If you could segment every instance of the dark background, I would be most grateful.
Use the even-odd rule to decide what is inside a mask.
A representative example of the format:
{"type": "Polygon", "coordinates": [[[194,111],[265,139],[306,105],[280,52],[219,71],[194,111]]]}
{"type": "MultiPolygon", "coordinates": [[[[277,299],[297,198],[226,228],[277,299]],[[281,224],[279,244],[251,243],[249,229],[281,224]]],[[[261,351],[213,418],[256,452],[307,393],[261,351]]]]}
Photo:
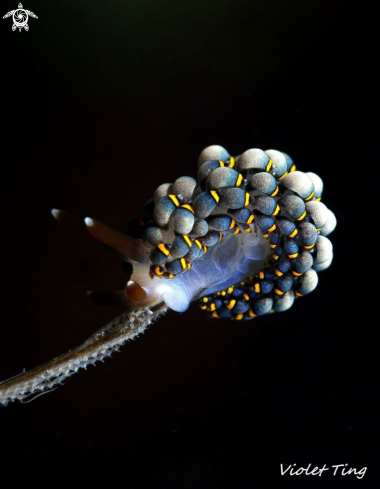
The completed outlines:
{"type": "MultiPolygon", "coordinates": [[[[378,81],[375,75],[379,55],[375,9],[362,5],[352,8],[342,1],[99,1],[24,1],[24,6],[39,17],[29,20],[29,32],[11,31],[12,19],[1,20],[1,225],[0,380],[40,364],[77,345],[123,310],[98,307],[86,298],[87,289],[118,290],[125,280],[119,261],[104,259],[103,249],[62,230],[49,213],[53,207],[100,219],[122,231],[159,184],[187,175],[195,176],[198,153],[206,146],[219,143],[236,155],[251,147],[274,148],[288,152],[301,170],[317,172],[325,182],[324,202],[335,212],[339,225],[331,237],[335,255],[332,266],[321,274],[318,289],[295,304],[292,310],[243,323],[208,319],[195,303],[182,315],[172,312],[106,362],[70,378],[64,386],[25,405],[19,403],[0,409],[0,478],[13,486],[157,488],[378,487],[379,448],[377,307],[378,81]],[[321,477],[280,477],[280,463],[300,466],[344,464],[359,469],[369,467],[364,479],[331,475],[332,469],[321,477]]],[[[1,15],[16,8],[17,0],[3,0],[1,15]]]]}

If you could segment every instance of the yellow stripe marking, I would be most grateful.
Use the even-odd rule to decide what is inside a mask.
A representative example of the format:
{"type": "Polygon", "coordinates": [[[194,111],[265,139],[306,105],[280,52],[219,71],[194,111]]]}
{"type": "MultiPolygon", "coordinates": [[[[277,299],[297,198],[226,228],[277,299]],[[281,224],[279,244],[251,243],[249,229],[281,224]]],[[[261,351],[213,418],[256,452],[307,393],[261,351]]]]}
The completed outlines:
{"type": "Polygon", "coordinates": [[[219,236],[218,241],[219,241],[223,238],[223,234],[220,230],[219,232],[219,236]]]}
{"type": "Polygon", "coordinates": [[[233,292],[234,288],[232,285],[231,288],[230,286],[227,290],[227,293],[230,294],[233,292]]]}
{"type": "Polygon", "coordinates": [[[211,190],[210,193],[214,200],[218,203],[220,199],[219,195],[218,194],[215,190],[211,190]]]}
{"type": "Polygon", "coordinates": [[[210,311],[215,311],[216,309],[216,307],[215,303],[211,303],[210,306],[210,311]]]}
{"type": "Polygon", "coordinates": [[[311,194],[306,198],[303,200],[307,201],[311,200],[314,195],[315,191],[313,190],[311,194]]]}
{"type": "Polygon", "coordinates": [[[252,214],[251,214],[247,221],[247,224],[251,224],[252,223],[254,219],[254,215],[252,214]]]}
{"type": "Polygon", "coordinates": [[[170,255],[169,254],[169,250],[166,247],[164,243],[161,243],[157,245],[158,249],[166,256],[170,255]]]}
{"type": "Polygon", "coordinates": [[[190,249],[192,246],[192,242],[188,236],[187,235],[183,235],[183,237],[185,241],[189,247],[190,249]]]}
{"type": "Polygon", "coordinates": [[[280,209],[279,205],[276,205],[276,207],[272,215],[275,216],[279,213],[280,209]]]}
{"type": "Polygon", "coordinates": [[[154,270],[156,274],[160,276],[161,275],[163,275],[164,271],[165,270],[163,270],[158,266],[156,266],[154,270]]]}
{"type": "Polygon", "coordinates": [[[304,246],[304,248],[308,250],[313,248],[315,245],[316,244],[311,244],[313,245],[304,246]]]}
{"type": "Polygon", "coordinates": [[[235,318],[235,320],[241,320],[242,319],[244,315],[242,313],[238,314],[235,318]]]}
{"type": "Polygon", "coordinates": [[[177,198],[174,194],[169,194],[168,196],[176,206],[179,206],[180,204],[177,198]]]}
{"type": "Polygon", "coordinates": [[[297,257],[298,255],[298,251],[297,253],[291,254],[288,255],[288,257],[292,259],[297,257]]]}
{"type": "Polygon", "coordinates": [[[239,174],[235,185],[238,186],[240,186],[243,180],[243,175],[241,174],[239,174]]]}
{"type": "Polygon", "coordinates": [[[209,298],[207,297],[203,297],[202,300],[205,304],[206,303],[209,301],[209,298]]]}
{"type": "Polygon", "coordinates": [[[239,231],[241,231],[239,227],[235,229],[235,231],[231,234],[235,235],[239,233],[241,232],[239,231]]]}
{"type": "Polygon", "coordinates": [[[225,164],[222,160],[218,160],[218,161],[220,167],[224,167],[225,165],[225,164]]]}
{"type": "Polygon", "coordinates": [[[288,173],[288,171],[286,171],[282,176],[277,179],[279,181],[281,181],[284,177],[285,179],[285,177],[288,173]]]}
{"type": "Polygon", "coordinates": [[[180,207],[185,208],[189,210],[194,214],[194,210],[192,206],[188,204],[184,204],[180,207]]]}
{"type": "Polygon", "coordinates": [[[248,310],[248,315],[251,317],[257,317],[257,315],[253,312],[251,308],[248,310]]]}
{"type": "Polygon", "coordinates": [[[306,209],[298,219],[297,217],[297,221],[303,220],[305,218],[306,214],[306,209]]]}
{"type": "Polygon", "coordinates": [[[293,172],[296,171],[296,166],[297,165],[293,164],[289,171],[289,172],[293,172]]]}
{"type": "Polygon", "coordinates": [[[279,295],[283,295],[285,293],[279,289],[275,288],[274,291],[275,293],[279,295]]]}
{"type": "Polygon", "coordinates": [[[233,168],[235,165],[235,158],[232,156],[231,156],[229,161],[229,165],[227,165],[231,168],[233,168]]]}
{"type": "Polygon", "coordinates": [[[183,270],[187,268],[187,264],[185,259],[183,258],[180,259],[181,266],[183,270]]]}
{"type": "Polygon", "coordinates": [[[270,232],[274,231],[276,228],[276,224],[274,224],[266,231],[270,232]]]}
{"type": "Polygon", "coordinates": [[[228,305],[226,306],[230,311],[233,308],[236,303],[236,300],[234,299],[232,299],[228,305]]]}
{"type": "Polygon", "coordinates": [[[247,192],[246,191],[245,197],[245,201],[244,205],[245,207],[249,205],[250,199],[250,194],[247,192]]]}
{"type": "Polygon", "coordinates": [[[280,277],[281,275],[282,277],[283,273],[277,269],[274,270],[274,271],[276,275],[280,277]]]}
{"type": "Polygon", "coordinates": [[[231,221],[230,225],[228,229],[233,229],[235,227],[236,223],[237,222],[233,219],[231,219],[231,221]]]}
{"type": "Polygon", "coordinates": [[[244,298],[248,301],[249,301],[249,297],[247,293],[243,293],[242,296],[244,298]]]}
{"type": "Polygon", "coordinates": [[[272,160],[270,159],[266,167],[265,171],[268,172],[269,172],[272,167],[272,160]]]}
{"type": "Polygon", "coordinates": [[[260,291],[260,285],[258,282],[254,284],[254,291],[257,293],[261,292],[260,291]]]}
{"type": "Polygon", "coordinates": [[[319,198],[314,199],[319,202],[320,200],[321,202],[321,197],[317,197],[319,198]]]}
{"type": "Polygon", "coordinates": [[[195,239],[197,240],[194,240],[194,242],[198,247],[200,250],[202,247],[202,245],[199,240],[195,239]]]}
{"type": "Polygon", "coordinates": [[[291,238],[295,237],[298,233],[298,231],[296,227],[294,230],[289,236],[291,238]]]}
{"type": "Polygon", "coordinates": [[[292,273],[294,276],[301,276],[302,274],[302,273],[297,272],[293,270],[292,273]]]}
{"type": "Polygon", "coordinates": [[[295,294],[297,297],[301,297],[304,295],[296,291],[295,294]]]}
{"type": "Polygon", "coordinates": [[[220,318],[220,317],[217,312],[218,311],[215,311],[210,315],[215,318],[220,318]]]}
{"type": "Polygon", "coordinates": [[[271,195],[272,197],[276,196],[279,191],[279,187],[277,185],[275,190],[271,195]]]}
{"type": "Polygon", "coordinates": [[[259,273],[259,277],[260,279],[264,279],[265,275],[263,271],[260,271],[259,273]]]}
{"type": "Polygon", "coordinates": [[[202,305],[199,307],[203,310],[207,310],[207,306],[206,305],[202,305]]]}
{"type": "Polygon", "coordinates": [[[207,248],[204,244],[203,246],[203,250],[205,254],[206,253],[208,249],[207,248]]]}

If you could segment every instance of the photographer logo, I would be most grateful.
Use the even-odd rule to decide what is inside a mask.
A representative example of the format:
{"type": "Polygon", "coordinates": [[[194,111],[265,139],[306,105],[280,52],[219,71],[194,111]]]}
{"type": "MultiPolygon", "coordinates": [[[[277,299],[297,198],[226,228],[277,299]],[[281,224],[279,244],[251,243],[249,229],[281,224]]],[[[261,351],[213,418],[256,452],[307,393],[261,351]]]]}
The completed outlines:
{"type": "Polygon", "coordinates": [[[3,17],[3,19],[13,16],[13,21],[12,30],[14,31],[18,28],[20,32],[24,28],[27,32],[29,29],[28,22],[29,16],[38,19],[38,17],[32,12],[23,8],[23,4],[19,3],[18,8],[7,13],[3,17]]]}

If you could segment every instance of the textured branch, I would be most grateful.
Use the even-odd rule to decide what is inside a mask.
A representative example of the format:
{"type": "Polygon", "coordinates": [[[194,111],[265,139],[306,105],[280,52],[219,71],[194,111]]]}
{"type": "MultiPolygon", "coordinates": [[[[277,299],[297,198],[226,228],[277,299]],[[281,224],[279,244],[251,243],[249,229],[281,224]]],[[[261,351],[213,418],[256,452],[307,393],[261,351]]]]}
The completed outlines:
{"type": "Polygon", "coordinates": [[[147,308],[142,308],[131,313],[125,313],[119,316],[102,328],[89,338],[81,345],[63,354],[40,366],[11,378],[0,383],[0,404],[6,405],[10,402],[17,400],[21,401],[32,394],[48,391],[59,384],[82,368],[86,368],[90,364],[94,365],[98,361],[102,361],[109,356],[128,340],[133,338],[142,333],[150,324],[167,311],[166,305],[161,304],[152,311],[147,308]]]}

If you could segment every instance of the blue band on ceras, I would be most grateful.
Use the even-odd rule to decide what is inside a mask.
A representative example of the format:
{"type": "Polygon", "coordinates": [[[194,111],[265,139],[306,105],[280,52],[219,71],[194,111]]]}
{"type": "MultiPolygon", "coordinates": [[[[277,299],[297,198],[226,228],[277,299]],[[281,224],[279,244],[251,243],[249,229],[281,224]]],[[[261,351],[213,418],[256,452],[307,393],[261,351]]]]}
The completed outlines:
{"type": "Polygon", "coordinates": [[[320,201],[323,187],[322,179],[313,173],[305,174],[297,170],[292,160],[287,154],[274,150],[250,149],[235,159],[221,146],[210,146],[200,154],[197,181],[190,177],[181,177],[172,184],[162,184],[155,192],[153,209],[142,233],[142,241],[151,248],[150,256],[151,262],[150,271],[151,277],[172,278],[184,273],[212,247],[217,246],[225,236],[242,232],[260,233],[269,243],[269,254],[264,268],[257,274],[201,299],[201,308],[209,311],[212,317],[231,318],[239,320],[252,318],[269,312],[286,310],[293,304],[294,298],[311,292],[317,284],[315,268],[323,269],[332,257],[332,252],[324,242],[318,247],[320,256],[318,263],[314,263],[313,256],[321,231],[328,222],[332,214],[320,201]]]}

